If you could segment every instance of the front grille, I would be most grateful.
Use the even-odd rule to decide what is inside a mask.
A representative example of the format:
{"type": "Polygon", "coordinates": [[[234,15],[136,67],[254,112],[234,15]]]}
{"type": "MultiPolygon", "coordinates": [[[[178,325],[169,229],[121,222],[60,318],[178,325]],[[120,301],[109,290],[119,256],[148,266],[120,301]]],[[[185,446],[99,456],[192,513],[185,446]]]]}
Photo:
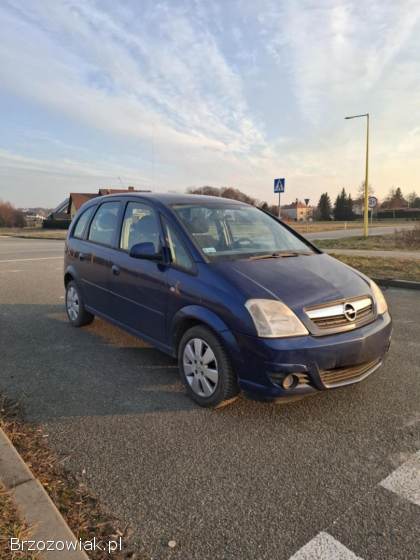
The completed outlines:
{"type": "Polygon", "coordinates": [[[329,370],[320,370],[320,375],[323,385],[328,388],[343,385],[360,380],[367,374],[371,372],[376,366],[380,364],[380,360],[375,360],[370,362],[366,362],[358,365],[336,368],[329,370]]]}
{"type": "Polygon", "coordinates": [[[372,299],[368,296],[349,300],[342,300],[338,302],[332,302],[321,306],[308,308],[305,311],[313,325],[312,333],[316,335],[321,335],[353,329],[368,323],[374,319],[375,313],[372,299]],[[354,311],[354,318],[345,315],[346,307],[350,305],[354,311]]]}

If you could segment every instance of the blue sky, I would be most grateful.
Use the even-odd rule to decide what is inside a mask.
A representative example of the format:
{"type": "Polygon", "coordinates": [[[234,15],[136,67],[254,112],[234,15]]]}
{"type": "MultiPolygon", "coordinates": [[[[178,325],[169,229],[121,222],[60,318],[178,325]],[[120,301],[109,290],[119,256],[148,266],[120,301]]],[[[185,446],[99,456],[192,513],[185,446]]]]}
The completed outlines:
{"type": "Polygon", "coordinates": [[[408,192],[420,189],[420,1],[361,1],[186,0],[156,1],[2,0],[0,7],[0,197],[21,206],[57,204],[70,191],[92,191],[104,186],[133,185],[159,191],[178,190],[200,185],[235,186],[260,199],[274,202],[273,177],[286,176],[285,202],[308,196],[314,203],[326,189],[334,196],[342,186],[355,194],[364,174],[364,120],[343,121],[346,114],[370,112],[372,116],[371,182],[379,198],[396,184],[408,192]]]}

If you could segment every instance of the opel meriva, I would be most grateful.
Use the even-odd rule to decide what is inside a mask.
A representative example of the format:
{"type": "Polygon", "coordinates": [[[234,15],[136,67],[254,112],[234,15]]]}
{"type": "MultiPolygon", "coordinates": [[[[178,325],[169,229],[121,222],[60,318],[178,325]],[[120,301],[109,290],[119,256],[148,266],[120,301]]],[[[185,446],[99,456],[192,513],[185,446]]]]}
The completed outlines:
{"type": "Polygon", "coordinates": [[[322,252],[275,217],[247,204],[221,198],[192,195],[129,193],[95,198],[82,206],[71,224],[65,246],[65,267],[66,309],[70,323],[78,327],[90,323],[97,315],[138,336],[178,359],[180,374],[190,396],[201,406],[218,406],[234,398],[241,391],[266,399],[297,397],[361,381],[379,368],[389,347],[392,327],[386,301],[379,287],[366,276],[322,252]]]}

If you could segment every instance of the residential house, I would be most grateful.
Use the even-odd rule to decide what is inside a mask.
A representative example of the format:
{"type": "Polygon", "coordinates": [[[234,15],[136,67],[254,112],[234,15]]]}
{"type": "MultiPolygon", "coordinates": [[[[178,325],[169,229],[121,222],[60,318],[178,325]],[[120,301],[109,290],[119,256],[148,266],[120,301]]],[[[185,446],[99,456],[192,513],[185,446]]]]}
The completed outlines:
{"type": "Polygon", "coordinates": [[[303,202],[296,200],[294,203],[287,205],[281,207],[281,216],[296,221],[307,221],[313,218],[314,207],[307,205],[303,202]]]}
{"type": "Polygon", "coordinates": [[[69,197],[59,204],[47,217],[44,223],[44,227],[68,227],[75,214],[84,203],[93,198],[113,194],[132,192],[151,192],[149,191],[140,191],[131,186],[125,189],[100,188],[97,193],[70,193],[69,197]]]}

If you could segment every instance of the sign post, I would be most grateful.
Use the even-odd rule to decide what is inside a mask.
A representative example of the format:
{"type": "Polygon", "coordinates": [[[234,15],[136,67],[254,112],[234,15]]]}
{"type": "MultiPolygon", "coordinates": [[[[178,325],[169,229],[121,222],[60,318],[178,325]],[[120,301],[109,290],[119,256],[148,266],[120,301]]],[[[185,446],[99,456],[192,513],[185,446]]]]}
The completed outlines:
{"type": "Polygon", "coordinates": [[[279,196],[278,201],[278,214],[279,220],[281,217],[281,195],[285,190],[285,178],[278,178],[274,179],[274,193],[278,193],[279,196]]]}
{"type": "MultiPolygon", "coordinates": [[[[305,221],[306,223],[306,230],[308,233],[309,229],[308,210],[308,207],[310,200],[309,198],[305,198],[304,200],[306,207],[305,221]]],[[[297,209],[296,210],[297,212],[297,209]]]]}

